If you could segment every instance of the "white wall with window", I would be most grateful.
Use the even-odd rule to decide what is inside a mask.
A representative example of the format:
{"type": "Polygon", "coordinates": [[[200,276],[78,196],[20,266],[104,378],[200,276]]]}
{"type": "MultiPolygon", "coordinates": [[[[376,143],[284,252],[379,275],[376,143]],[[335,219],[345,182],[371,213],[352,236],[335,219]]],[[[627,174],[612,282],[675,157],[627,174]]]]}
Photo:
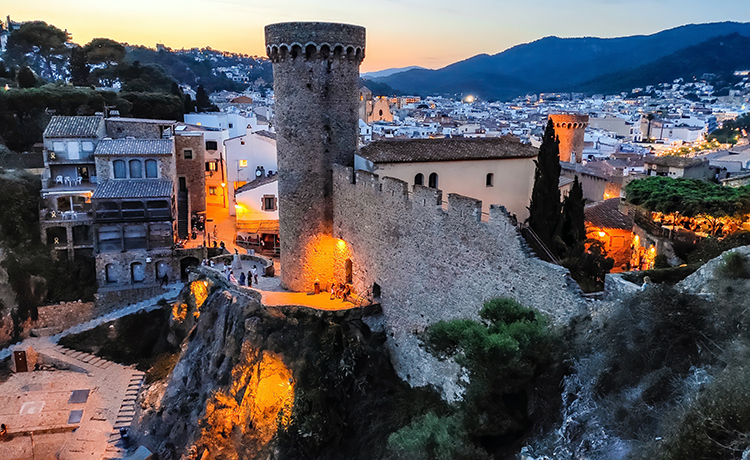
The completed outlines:
{"type": "MultiPolygon", "coordinates": [[[[270,171],[277,172],[277,164],[276,141],[275,136],[266,132],[257,132],[230,139],[225,142],[226,146],[227,183],[235,189],[258,178],[258,172],[265,176],[270,171]]],[[[230,215],[234,214],[235,199],[230,189],[229,195],[230,199],[229,206],[230,215]]]]}
{"type": "Polygon", "coordinates": [[[279,211],[278,208],[278,179],[256,187],[239,191],[236,195],[236,221],[239,226],[243,222],[259,220],[278,220],[279,211]]]}

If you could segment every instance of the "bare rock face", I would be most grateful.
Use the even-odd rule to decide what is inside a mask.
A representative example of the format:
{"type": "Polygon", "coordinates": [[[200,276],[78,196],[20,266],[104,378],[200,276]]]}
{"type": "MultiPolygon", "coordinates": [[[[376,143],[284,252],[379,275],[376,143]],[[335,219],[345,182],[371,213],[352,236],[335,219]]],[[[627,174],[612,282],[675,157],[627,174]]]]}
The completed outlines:
{"type": "Polygon", "coordinates": [[[740,255],[746,259],[750,257],[750,246],[743,246],[727,251],[721,255],[707,262],[692,274],[676,285],[679,290],[701,294],[707,294],[709,291],[709,284],[717,275],[716,270],[724,264],[725,257],[730,253],[735,253],[740,255]]]}
{"type": "Polygon", "coordinates": [[[143,414],[132,432],[137,441],[155,452],[162,450],[174,451],[175,458],[216,458],[239,459],[292,458],[363,458],[372,453],[374,458],[383,458],[388,435],[408,422],[412,406],[419,412],[422,404],[442,404],[438,395],[428,389],[413,390],[396,375],[384,346],[385,334],[372,332],[361,320],[362,312],[327,312],[291,307],[262,307],[258,294],[246,288],[230,287],[220,279],[203,276],[192,279],[172,307],[172,340],[182,340],[182,355],[166,385],[157,383],[146,390],[139,401],[143,414]]]}

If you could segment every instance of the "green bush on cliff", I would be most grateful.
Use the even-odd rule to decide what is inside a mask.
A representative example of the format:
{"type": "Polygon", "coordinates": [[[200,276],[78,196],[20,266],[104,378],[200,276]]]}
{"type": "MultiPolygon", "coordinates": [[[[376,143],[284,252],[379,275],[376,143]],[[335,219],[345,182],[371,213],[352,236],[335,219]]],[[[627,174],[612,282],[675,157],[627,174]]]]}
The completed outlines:
{"type": "Polygon", "coordinates": [[[553,359],[551,336],[545,316],[510,299],[502,298],[488,301],[480,312],[481,322],[464,319],[438,322],[427,329],[423,337],[425,348],[440,359],[452,358],[466,369],[468,376],[463,400],[453,414],[440,420],[427,416],[418,419],[391,436],[389,447],[404,458],[419,458],[414,451],[431,458],[442,458],[436,452],[452,452],[455,458],[461,458],[463,452],[470,458],[479,458],[477,452],[489,452],[493,454],[510,440],[517,437],[532,425],[529,415],[527,390],[529,385],[553,359]]]}

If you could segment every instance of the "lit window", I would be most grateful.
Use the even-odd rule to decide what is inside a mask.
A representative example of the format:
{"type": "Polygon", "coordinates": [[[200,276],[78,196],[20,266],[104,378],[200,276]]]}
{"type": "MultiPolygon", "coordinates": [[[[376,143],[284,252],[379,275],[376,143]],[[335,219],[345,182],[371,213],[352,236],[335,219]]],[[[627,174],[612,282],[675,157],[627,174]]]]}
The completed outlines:
{"type": "Polygon", "coordinates": [[[209,195],[214,195],[215,197],[217,191],[216,187],[212,187],[214,186],[210,187],[209,188],[209,195]]]}
{"type": "Polygon", "coordinates": [[[184,159],[193,159],[193,151],[190,149],[184,149],[183,152],[184,159]]]}
{"type": "Polygon", "coordinates": [[[213,172],[217,171],[218,167],[217,166],[217,162],[215,161],[208,161],[210,162],[206,162],[206,171],[213,172]]]}
{"type": "Polygon", "coordinates": [[[247,167],[247,160],[239,160],[239,166],[240,168],[244,168],[247,167]]]}

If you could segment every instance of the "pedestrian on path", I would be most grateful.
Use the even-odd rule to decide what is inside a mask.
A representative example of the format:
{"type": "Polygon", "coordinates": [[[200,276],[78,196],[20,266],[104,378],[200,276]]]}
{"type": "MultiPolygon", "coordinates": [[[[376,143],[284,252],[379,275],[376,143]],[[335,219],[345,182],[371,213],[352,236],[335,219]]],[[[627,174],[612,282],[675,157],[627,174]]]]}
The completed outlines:
{"type": "Polygon", "coordinates": [[[246,277],[244,272],[242,272],[240,273],[239,282],[240,286],[244,286],[245,285],[246,277]]]}
{"type": "Polygon", "coordinates": [[[237,280],[234,275],[232,270],[229,271],[228,280],[229,282],[235,284],[237,284],[237,280]]]}
{"type": "Polygon", "coordinates": [[[214,225],[213,232],[214,239],[216,239],[218,238],[218,234],[217,225],[214,225]]]}
{"type": "Polygon", "coordinates": [[[166,274],[162,277],[161,281],[161,285],[162,287],[166,287],[168,285],[169,279],[167,274],[166,274]]]}
{"type": "Polygon", "coordinates": [[[258,266],[254,265],[251,271],[254,279],[254,281],[257,285],[258,281],[258,272],[257,267],[258,266]]]}
{"type": "Polygon", "coordinates": [[[250,271],[248,271],[246,281],[247,279],[247,283],[248,287],[252,287],[253,285],[253,279],[252,275],[250,271]]]}

